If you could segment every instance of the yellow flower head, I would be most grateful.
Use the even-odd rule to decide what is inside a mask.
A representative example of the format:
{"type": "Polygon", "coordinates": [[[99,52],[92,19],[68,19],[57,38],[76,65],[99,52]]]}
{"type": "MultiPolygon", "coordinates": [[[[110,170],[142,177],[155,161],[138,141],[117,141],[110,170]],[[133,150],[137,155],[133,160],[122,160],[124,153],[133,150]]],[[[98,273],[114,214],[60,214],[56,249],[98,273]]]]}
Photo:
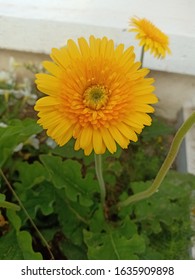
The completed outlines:
{"type": "Polygon", "coordinates": [[[145,18],[141,19],[137,18],[133,18],[131,19],[130,20],[130,26],[134,27],[128,30],[137,33],[136,38],[140,41],[139,45],[144,47],[144,51],[146,51],[150,50],[150,53],[159,58],[164,58],[168,52],[169,55],[171,52],[169,46],[169,37],[165,34],[149,21],[145,18]]]}
{"type": "Polygon", "coordinates": [[[124,51],[124,45],[120,44],[115,49],[113,40],[109,40],[105,37],[101,39],[90,36],[89,43],[83,38],[78,38],[78,45],[72,40],[68,40],[67,46],[60,49],[52,49],[51,57],[53,62],[46,61],[42,64],[51,74],[40,73],[36,75],[36,82],[38,89],[48,95],[39,99],[36,103],[35,110],[39,111],[38,115],[39,117],[38,123],[42,125],[47,131],[48,136],[52,138],[61,146],[65,144],[73,137],[75,140],[75,150],[83,149],[85,154],[88,155],[93,151],[97,154],[104,154],[107,148],[113,154],[117,148],[116,142],[123,148],[127,148],[130,140],[137,141],[137,134],[141,133],[144,126],[151,124],[151,117],[146,113],[151,113],[155,110],[149,104],[157,103],[157,97],[153,94],[154,88],[151,84],[155,81],[151,78],[145,78],[149,71],[148,69],[140,69],[140,62],[134,62],[135,56],[133,50],[133,46],[124,51]]]}

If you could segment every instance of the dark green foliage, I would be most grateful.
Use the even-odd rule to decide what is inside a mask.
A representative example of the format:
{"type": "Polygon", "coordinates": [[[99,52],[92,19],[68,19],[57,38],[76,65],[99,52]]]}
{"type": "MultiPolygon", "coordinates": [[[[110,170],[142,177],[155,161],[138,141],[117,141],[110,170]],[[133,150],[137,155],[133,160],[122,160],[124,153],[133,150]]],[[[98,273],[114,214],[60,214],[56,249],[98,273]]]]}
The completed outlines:
{"type": "Polygon", "coordinates": [[[7,214],[10,224],[10,228],[8,233],[1,237],[0,242],[0,259],[3,260],[21,259],[22,260],[38,260],[42,259],[42,257],[40,253],[35,253],[32,247],[32,238],[28,231],[22,230],[20,230],[21,226],[21,221],[19,217],[14,211],[8,209],[7,214]]]}
{"type": "MultiPolygon", "coordinates": [[[[16,159],[13,149],[21,141],[25,141],[33,133],[39,133],[40,129],[33,120],[28,119],[23,121],[12,121],[9,127],[1,128],[3,132],[0,138],[1,144],[4,150],[1,162],[10,181],[29,214],[49,243],[56,259],[139,259],[189,259],[190,239],[192,235],[190,228],[189,207],[191,190],[195,189],[194,176],[171,171],[162,184],[158,192],[150,198],[127,207],[119,212],[109,213],[109,209],[116,204],[118,199],[124,199],[128,193],[134,193],[139,192],[149,187],[150,181],[144,182],[139,180],[147,175],[150,180],[155,172],[156,173],[163,160],[159,155],[159,145],[163,151],[162,141],[154,140],[157,135],[150,130],[151,134],[146,131],[139,143],[132,145],[127,151],[123,151],[119,159],[108,154],[104,156],[104,175],[108,192],[107,197],[107,218],[105,218],[101,208],[99,190],[94,168],[93,157],[89,157],[86,161],[82,153],[68,152],[70,147],[56,148],[52,150],[46,147],[41,150],[49,152],[36,157],[38,152],[27,146],[16,159]],[[150,161],[151,167],[148,163],[147,157],[141,151],[143,146],[147,148],[155,141],[151,152],[155,157],[150,161]],[[130,179],[130,172],[128,168],[137,170],[130,179]],[[25,153],[30,153],[30,157],[24,158],[25,153]],[[146,163],[148,166],[147,173],[144,167],[146,163]],[[144,144],[145,137],[148,141],[144,144]],[[128,170],[128,174],[124,174],[128,170]]],[[[0,245],[1,259],[41,259],[41,252],[44,258],[50,258],[45,247],[22,210],[18,211],[8,210],[5,214],[9,225],[1,230],[0,245]]],[[[10,202],[18,202],[10,194],[2,180],[1,193],[1,202],[5,201],[5,194],[10,202]]],[[[164,126],[158,129],[165,139],[164,126]]]]}
{"type": "Polygon", "coordinates": [[[90,225],[90,230],[84,230],[84,240],[88,247],[88,258],[92,260],[98,260],[96,259],[107,260],[118,260],[139,259],[139,254],[143,253],[145,249],[145,245],[143,237],[137,234],[137,230],[135,224],[130,221],[129,217],[127,217],[122,221],[118,224],[115,225],[110,223],[106,223],[103,216],[102,210],[97,210],[94,215],[90,225]]]}
{"type": "MultiPolygon", "coordinates": [[[[191,192],[195,189],[195,181],[193,175],[181,174],[171,171],[161,185],[159,191],[150,198],[136,203],[130,210],[132,221],[136,223],[141,233],[145,236],[147,236],[147,249],[145,253],[142,257],[144,259],[156,258],[158,256],[159,259],[189,259],[190,240],[193,233],[190,228],[189,208],[191,192]]],[[[150,182],[145,183],[143,182],[138,182],[134,183],[131,183],[130,186],[134,193],[142,191],[146,189],[150,186],[150,182]]],[[[125,209],[124,214],[121,212],[125,217],[127,209],[125,209]]]]}

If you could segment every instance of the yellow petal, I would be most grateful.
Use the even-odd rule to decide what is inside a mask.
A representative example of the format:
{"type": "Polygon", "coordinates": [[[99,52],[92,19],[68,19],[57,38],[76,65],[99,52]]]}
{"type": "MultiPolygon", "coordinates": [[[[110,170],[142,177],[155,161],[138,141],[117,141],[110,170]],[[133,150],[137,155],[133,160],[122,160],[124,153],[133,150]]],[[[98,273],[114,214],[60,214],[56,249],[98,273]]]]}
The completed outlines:
{"type": "Polygon", "coordinates": [[[102,146],[103,144],[101,132],[98,130],[93,130],[93,144],[94,152],[97,154],[101,154],[102,152],[102,146]]]}
{"type": "Polygon", "coordinates": [[[80,58],[81,56],[81,54],[76,44],[73,40],[69,39],[71,40],[68,40],[67,45],[68,52],[71,58],[75,60],[76,59],[80,58]]]}
{"type": "Polygon", "coordinates": [[[93,147],[91,143],[90,144],[90,145],[84,149],[84,153],[86,156],[90,155],[93,149],[93,147]]]}
{"type": "Polygon", "coordinates": [[[123,123],[121,123],[118,127],[119,130],[126,138],[131,140],[135,142],[138,140],[136,133],[134,132],[135,128],[133,129],[125,124],[123,123]]]}
{"type": "Polygon", "coordinates": [[[112,153],[116,152],[116,144],[113,138],[110,134],[108,130],[109,129],[103,128],[101,128],[101,132],[104,143],[108,150],[112,153]]]}
{"type": "Polygon", "coordinates": [[[140,112],[151,113],[155,112],[154,111],[154,108],[152,106],[145,104],[139,104],[137,105],[136,103],[136,110],[140,112]]]}
{"type": "Polygon", "coordinates": [[[82,56],[86,59],[90,56],[90,49],[88,44],[86,40],[82,37],[78,39],[78,43],[81,51],[82,56]]]}
{"type": "Polygon", "coordinates": [[[153,104],[158,102],[158,101],[157,97],[153,94],[147,94],[149,95],[145,95],[137,96],[136,99],[136,103],[143,104],[147,103],[149,104],[153,104]]]}
{"type": "Polygon", "coordinates": [[[93,132],[91,127],[84,127],[81,133],[80,138],[80,145],[84,150],[87,146],[88,147],[92,140],[92,132],[93,132]]]}
{"type": "Polygon", "coordinates": [[[46,96],[48,97],[43,97],[39,99],[36,103],[35,107],[36,109],[34,110],[40,110],[41,107],[49,106],[53,106],[61,104],[60,103],[60,101],[58,99],[51,96],[46,96]]]}
{"type": "Polygon", "coordinates": [[[61,78],[62,73],[62,69],[54,63],[49,61],[44,61],[43,64],[44,68],[49,72],[55,76],[59,78],[60,76],[61,78]]]}
{"type": "Polygon", "coordinates": [[[110,126],[108,129],[110,133],[117,143],[123,148],[127,148],[128,144],[129,144],[129,140],[121,134],[117,128],[113,126],[110,126]]]}

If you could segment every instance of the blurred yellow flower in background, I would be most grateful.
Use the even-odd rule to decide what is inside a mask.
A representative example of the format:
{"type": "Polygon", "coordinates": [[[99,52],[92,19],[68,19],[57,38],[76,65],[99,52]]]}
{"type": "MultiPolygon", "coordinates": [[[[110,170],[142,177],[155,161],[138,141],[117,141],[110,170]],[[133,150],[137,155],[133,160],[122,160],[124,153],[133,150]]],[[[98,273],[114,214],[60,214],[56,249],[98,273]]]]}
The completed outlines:
{"type": "Polygon", "coordinates": [[[51,57],[53,62],[46,61],[42,65],[52,74],[40,73],[36,75],[36,83],[39,90],[48,95],[39,99],[36,103],[35,110],[39,111],[38,115],[39,117],[38,123],[44,127],[47,131],[48,136],[52,138],[61,146],[67,143],[71,138],[75,138],[75,150],[83,149],[85,154],[88,155],[93,151],[97,154],[104,154],[107,148],[111,153],[116,152],[117,144],[123,148],[127,148],[130,140],[137,141],[137,136],[142,130],[145,125],[151,125],[151,118],[147,113],[154,112],[153,106],[148,105],[158,102],[157,97],[153,94],[154,88],[153,83],[155,79],[149,78],[145,78],[149,71],[148,69],[139,69],[142,63],[134,61],[135,57],[133,46],[124,51],[124,44],[119,44],[115,49],[113,40],[109,40],[105,37],[101,39],[90,35],[89,43],[83,38],[78,38],[78,45],[72,40],[68,40],[67,46],[60,49],[52,49],[51,57]]]}
{"type": "Polygon", "coordinates": [[[131,18],[129,24],[131,28],[128,30],[131,32],[137,32],[136,39],[140,40],[139,45],[143,47],[144,47],[144,51],[150,51],[150,53],[154,55],[154,57],[160,58],[164,58],[166,55],[171,53],[169,46],[169,37],[165,34],[152,23],[148,20],[144,18],[140,19],[136,17],[132,17],[134,18],[131,18]]]}

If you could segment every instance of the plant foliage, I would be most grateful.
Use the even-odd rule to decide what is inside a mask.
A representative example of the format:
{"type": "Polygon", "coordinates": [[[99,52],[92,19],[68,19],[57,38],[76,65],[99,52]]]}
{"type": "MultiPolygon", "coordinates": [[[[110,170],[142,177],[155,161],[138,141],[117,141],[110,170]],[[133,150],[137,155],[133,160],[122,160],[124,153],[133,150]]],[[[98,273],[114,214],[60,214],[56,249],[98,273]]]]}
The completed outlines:
{"type": "MultiPolygon", "coordinates": [[[[103,157],[104,176],[107,190],[106,208],[104,212],[101,206],[99,188],[95,173],[93,156],[85,157],[82,152],[75,152],[71,141],[63,147],[58,147],[48,138],[37,124],[33,114],[28,114],[34,109],[22,98],[14,97],[14,92],[18,89],[17,81],[12,79],[12,83],[1,82],[0,109],[0,166],[7,182],[1,177],[0,186],[0,259],[49,259],[50,255],[43,241],[22,209],[13,193],[7,185],[8,181],[14,189],[21,202],[41,233],[48,242],[55,259],[106,260],[153,259],[190,259],[189,251],[191,238],[193,234],[190,224],[189,206],[191,193],[195,188],[194,176],[171,171],[163,182],[158,192],[150,198],[116,211],[115,206],[118,201],[124,199],[129,195],[142,191],[149,187],[163,161],[170,143],[170,136],[173,131],[172,127],[159,119],[154,118],[153,126],[146,128],[136,144],[131,144],[128,149],[123,151],[119,148],[116,155],[111,157],[107,152],[103,157]],[[13,105],[18,108],[22,108],[23,116],[20,110],[12,111],[13,105]]],[[[28,96],[37,93],[32,89],[28,96]]]]}

